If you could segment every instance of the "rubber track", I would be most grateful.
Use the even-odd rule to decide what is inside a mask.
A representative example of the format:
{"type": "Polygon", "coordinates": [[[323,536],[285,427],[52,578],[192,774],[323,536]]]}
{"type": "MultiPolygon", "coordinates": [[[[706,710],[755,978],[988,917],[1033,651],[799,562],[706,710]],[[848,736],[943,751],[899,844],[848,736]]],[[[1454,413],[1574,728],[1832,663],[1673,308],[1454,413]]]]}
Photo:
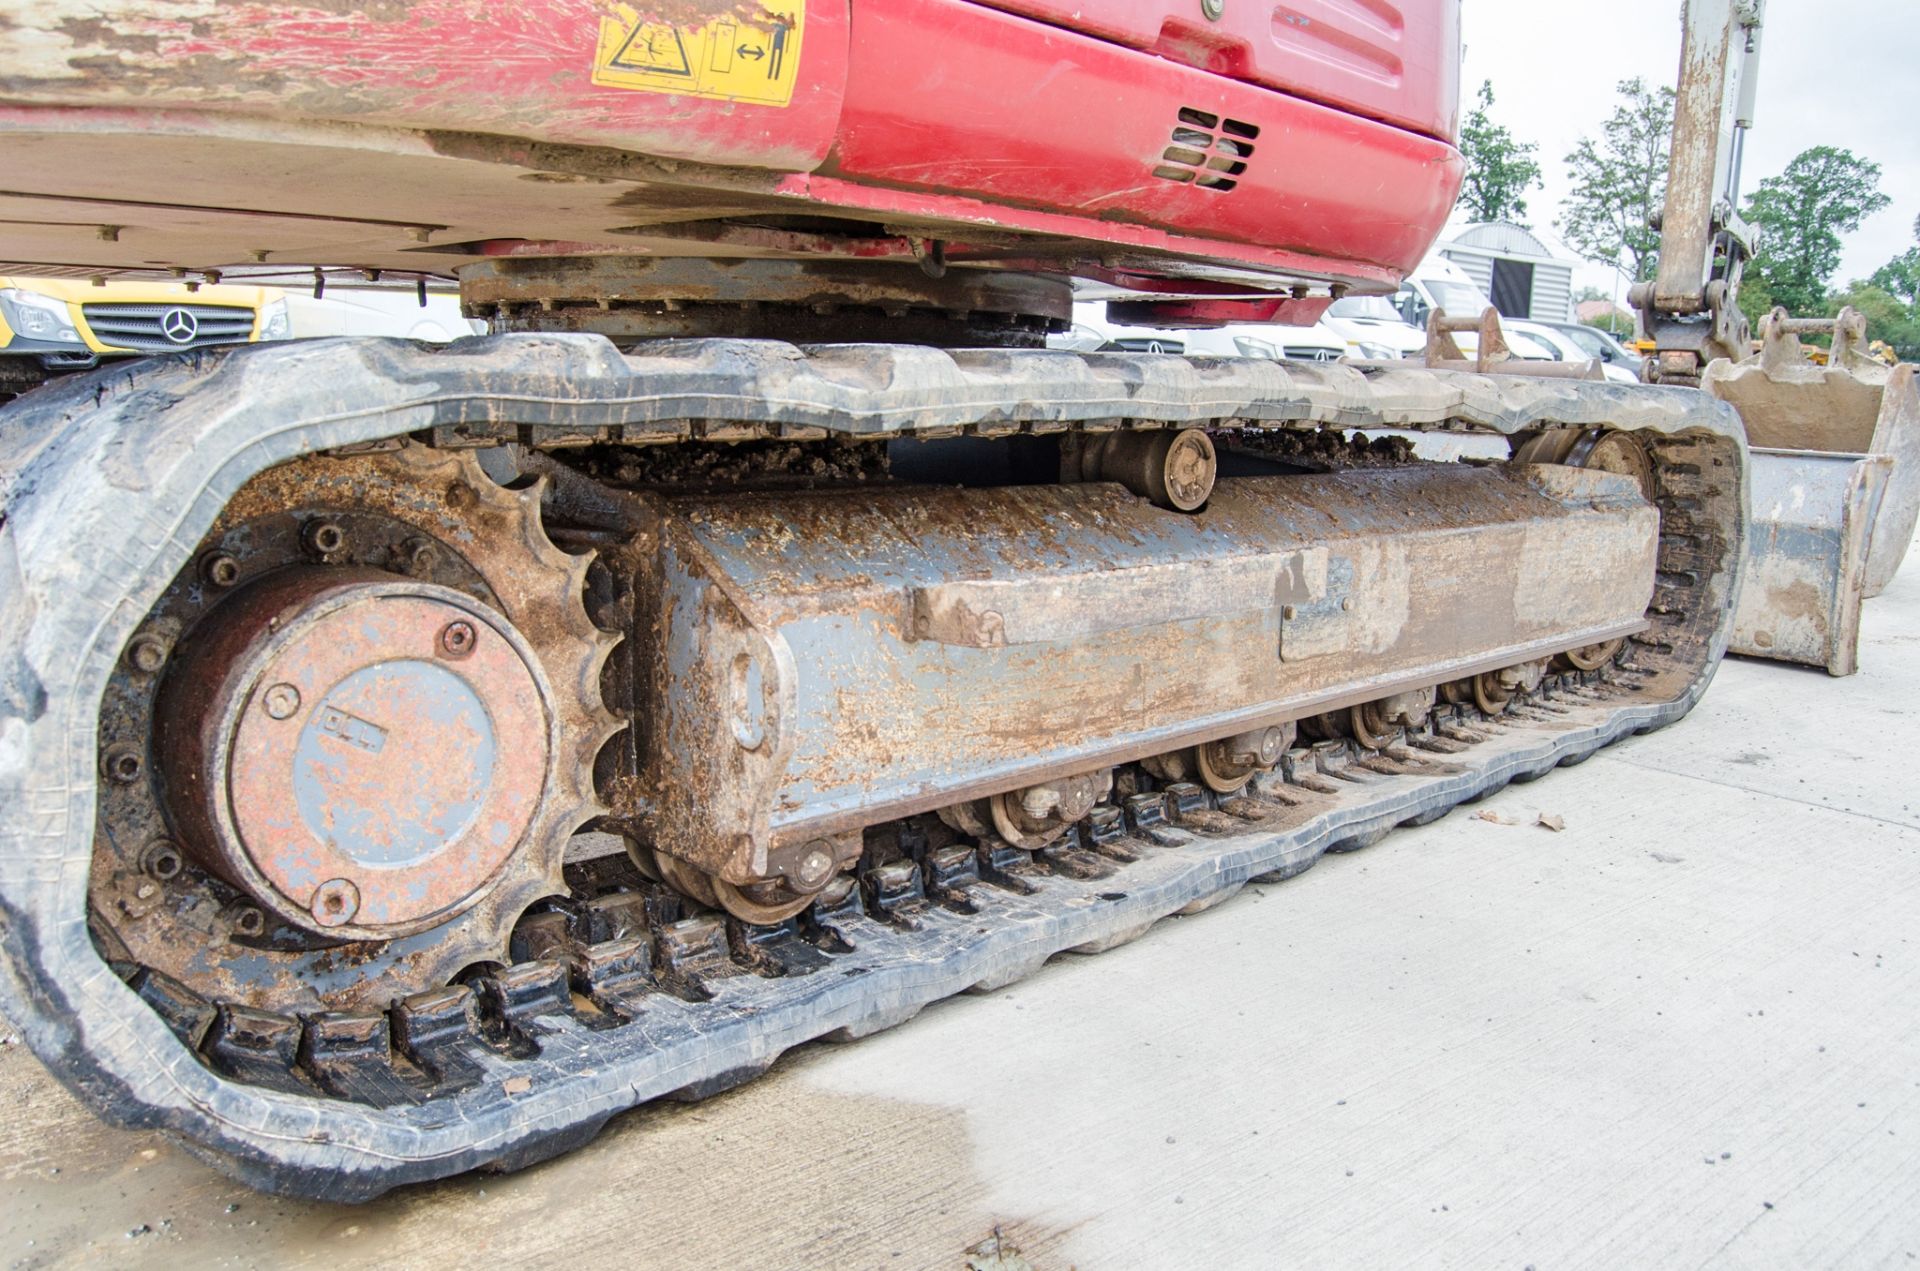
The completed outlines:
{"type": "MultiPolygon", "coordinates": [[[[1745,526],[1745,445],[1733,410],[1696,392],[1556,380],[1160,356],[697,341],[619,352],[598,336],[501,335],[434,350],[400,341],[319,341],[205,352],[120,365],[53,384],[0,410],[0,956],[0,1004],[47,1067],[111,1121],[172,1131],[236,1176],[268,1191],[361,1201],[397,1185],[489,1165],[511,1169],[584,1142],[614,1113],[660,1095],[698,1096],[734,1084],[807,1039],[872,1032],[954,992],[1016,980],[1062,950],[1107,947],[1173,912],[1202,907],[1251,879],[1298,873],[1325,851],[1353,845],[1681,717],[1701,695],[1725,647],[1745,526]],[[1636,639],[1630,687],[1578,685],[1496,723],[1395,759],[1325,747],[1289,757],[1290,783],[1270,787],[1269,820],[1228,832],[1221,813],[1188,808],[1182,829],[1177,798],[1128,809],[1126,863],[1105,879],[1044,870],[1013,887],[957,880],[974,914],[923,902],[911,878],[869,879],[865,896],[828,919],[845,940],[807,943],[781,930],[716,943],[711,918],[655,933],[650,982],[626,977],[611,1016],[575,1017],[544,962],[510,969],[488,996],[489,1034],[459,1037],[436,1057],[468,1078],[456,1092],[385,1107],[249,1085],[214,1073],[96,952],[84,914],[95,804],[97,712],[108,673],[129,636],[242,482],[265,467],[308,452],[371,445],[408,433],[442,444],[670,441],[703,436],[940,435],[1154,426],[1186,422],[1452,428],[1514,433],[1545,424],[1630,427],[1648,439],[1659,466],[1662,544],[1651,631],[1636,639]],[[660,988],[677,973],[694,977],[711,1000],[690,1002],[660,988]],[[770,960],[830,973],[745,974],[770,960]]],[[[982,850],[974,872],[991,872],[1003,855],[982,850]]]]}

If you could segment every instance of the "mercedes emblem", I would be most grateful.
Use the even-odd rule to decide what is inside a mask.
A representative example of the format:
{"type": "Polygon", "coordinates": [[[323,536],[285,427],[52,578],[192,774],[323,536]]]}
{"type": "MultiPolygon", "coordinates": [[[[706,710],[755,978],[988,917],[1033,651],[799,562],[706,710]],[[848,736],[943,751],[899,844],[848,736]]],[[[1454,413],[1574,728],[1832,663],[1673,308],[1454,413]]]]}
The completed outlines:
{"type": "Polygon", "coordinates": [[[198,323],[196,317],[188,310],[181,308],[171,308],[162,314],[160,320],[160,329],[163,336],[172,343],[180,345],[190,344],[198,334],[198,323]]]}

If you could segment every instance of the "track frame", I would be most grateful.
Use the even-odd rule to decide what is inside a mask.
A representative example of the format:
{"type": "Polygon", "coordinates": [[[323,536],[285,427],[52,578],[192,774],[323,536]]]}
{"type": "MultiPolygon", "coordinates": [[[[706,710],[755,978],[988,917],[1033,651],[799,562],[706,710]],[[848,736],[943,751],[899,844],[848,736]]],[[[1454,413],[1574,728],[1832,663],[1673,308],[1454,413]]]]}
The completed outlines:
{"type": "Polygon", "coordinates": [[[761,1071],[786,1049],[816,1037],[870,1033],[958,990],[1009,983],[1063,950],[1105,948],[1171,913],[1204,907],[1249,880],[1298,873],[1325,851],[1345,848],[1682,717],[1700,697],[1726,644],[1746,526],[1744,438],[1732,409],[1692,391],[1450,373],[1128,355],[703,341],[619,351],[599,337],[509,334],[433,351],[399,341],[325,341],[194,354],[118,366],[57,383],[9,406],[0,427],[6,515],[0,546],[0,1002],[42,1061],[110,1121],[174,1131],[225,1169],[267,1191],[361,1201],[397,1185],[480,1167],[519,1167],[584,1142],[614,1113],[656,1096],[708,1094],[761,1071]],[[97,953],[85,917],[98,776],[97,717],[108,673],[143,617],[241,483],[271,465],[310,451],[384,445],[408,436],[440,445],[666,442],[699,436],[983,435],[1233,421],[1235,426],[1450,428],[1516,435],[1547,426],[1632,427],[1660,452],[1662,547],[1641,672],[1626,697],[1550,703],[1447,758],[1387,771],[1328,752],[1296,776],[1305,815],[1232,833],[1130,825],[1149,845],[1115,882],[1052,874],[1015,890],[981,886],[975,914],[959,920],[935,905],[908,926],[846,913],[837,975],[717,976],[698,1005],[659,995],[640,1027],[588,1029],[561,1009],[529,1016],[532,1050],[517,1059],[480,1047],[467,1055],[486,1078],[447,1098],[384,1108],[247,1085],[211,1071],[97,953]]]}

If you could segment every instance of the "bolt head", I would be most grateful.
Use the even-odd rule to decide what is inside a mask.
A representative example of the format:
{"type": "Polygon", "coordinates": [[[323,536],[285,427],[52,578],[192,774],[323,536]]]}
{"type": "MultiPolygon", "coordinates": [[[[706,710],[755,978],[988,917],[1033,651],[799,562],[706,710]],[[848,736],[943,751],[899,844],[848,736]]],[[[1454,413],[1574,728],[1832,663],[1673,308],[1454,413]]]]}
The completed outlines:
{"type": "Polygon", "coordinates": [[[315,520],[307,523],[302,530],[302,543],[307,552],[316,559],[324,560],[340,552],[346,547],[347,537],[341,526],[331,520],[315,520]]]}
{"type": "Polygon", "coordinates": [[[417,577],[428,577],[438,567],[441,559],[441,550],[436,544],[426,538],[416,538],[402,545],[402,565],[407,572],[417,577]]]}
{"type": "Polygon", "coordinates": [[[465,621],[455,621],[448,624],[441,632],[439,642],[443,655],[451,659],[462,659],[472,654],[477,643],[477,633],[472,624],[465,621]]]}
{"type": "Polygon", "coordinates": [[[166,641],[156,635],[146,634],[137,637],[130,643],[127,654],[128,662],[134,669],[147,674],[155,674],[164,667],[169,651],[166,641]]]}
{"type": "Polygon", "coordinates": [[[1201,0],[1201,9],[1204,16],[1210,21],[1219,21],[1224,14],[1224,0],[1201,0]]]}
{"type": "Polygon", "coordinates": [[[130,745],[118,744],[108,748],[102,758],[102,766],[105,776],[114,784],[129,785],[139,780],[144,767],[143,759],[138,749],[130,745]]]}
{"type": "Polygon", "coordinates": [[[164,882],[179,875],[184,864],[177,848],[170,840],[158,839],[147,846],[141,854],[140,863],[143,871],[153,878],[164,882]]]}
{"type": "Polygon", "coordinates": [[[277,720],[286,720],[298,711],[301,700],[298,690],[292,684],[278,683],[268,688],[263,696],[263,705],[268,717],[277,720]]]}
{"type": "Polygon", "coordinates": [[[316,889],[310,902],[310,911],[316,922],[325,927],[336,927],[351,922],[358,910],[359,896],[357,887],[349,879],[337,878],[323,883],[316,889]]]}
{"type": "Polygon", "coordinates": [[[232,556],[223,552],[213,552],[203,559],[201,569],[202,578],[210,585],[223,588],[232,586],[239,580],[240,568],[238,561],[232,556]]]}
{"type": "Polygon", "coordinates": [[[809,847],[797,863],[793,873],[793,882],[804,890],[814,890],[824,885],[831,877],[835,868],[835,858],[828,844],[820,843],[809,847]]]}

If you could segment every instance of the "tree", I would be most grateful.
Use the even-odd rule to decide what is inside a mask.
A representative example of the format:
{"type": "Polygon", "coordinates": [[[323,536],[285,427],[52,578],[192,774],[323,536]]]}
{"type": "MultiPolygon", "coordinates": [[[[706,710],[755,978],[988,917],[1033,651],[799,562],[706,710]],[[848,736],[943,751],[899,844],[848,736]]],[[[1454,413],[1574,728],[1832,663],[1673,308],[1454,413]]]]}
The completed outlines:
{"type": "Polygon", "coordinates": [[[1920,303],[1920,245],[1903,252],[1875,271],[1869,280],[1870,284],[1902,299],[1910,305],[1920,303]]]}
{"type": "Polygon", "coordinates": [[[1748,321],[1751,332],[1757,336],[1764,318],[1770,314],[1775,304],[1773,294],[1766,279],[1756,272],[1750,270],[1745,272],[1739,286],[1736,303],[1748,321]]]}
{"type": "Polygon", "coordinates": [[[1868,339],[1885,341],[1903,361],[1920,358],[1920,317],[1912,304],[1873,284],[1855,281],[1847,290],[1830,298],[1825,311],[1830,314],[1837,313],[1843,305],[1851,305],[1866,318],[1868,339]]]}
{"type": "Polygon", "coordinates": [[[1775,302],[1802,316],[1824,311],[1828,282],[1840,263],[1840,234],[1857,229],[1863,219],[1891,203],[1878,189],[1881,167],[1840,148],[1816,145],[1795,157],[1780,176],[1765,178],[1749,198],[1745,215],[1754,232],[1754,256],[1748,272],[1763,279],[1775,302]]]}
{"type": "Polygon", "coordinates": [[[1638,77],[1619,83],[1620,102],[1602,126],[1600,138],[1583,137],[1567,157],[1573,188],[1563,205],[1559,227],[1565,240],[1586,259],[1618,268],[1637,281],[1652,278],[1657,265],[1659,238],[1650,221],[1664,204],[1675,95],[1670,87],[1651,89],[1638,77]]]}
{"type": "Polygon", "coordinates": [[[1492,122],[1489,111],[1495,99],[1489,82],[1483,82],[1479,90],[1477,107],[1465,118],[1459,146],[1466,161],[1466,173],[1459,204],[1470,212],[1477,221],[1511,221],[1522,224],[1527,211],[1523,193],[1540,182],[1541,168],[1532,156],[1537,149],[1536,143],[1517,141],[1506,127],[1492,122]]]}
{"type": "MultiPolygon", "coordinates": [[[[1920,306],[1920,246],[1916,246],[1900,254],[1876,271],[1869,280],[1871,284],[1905,300],[1910,305],[1920,306]]],[[[1920,241],[1920,216],[1916,216],[1913,228],[1915,238],[1920,241]]]]}
{"type": "MultiPolygon", "coordinates": [[[[1881,267],[1865,283],[1856,281],[1843,293],[1832,298],[1830,309],[1835,312],[1842,304],[1851,304],[1867,318],[1869,339],[1885,340],[1904,361],[1920,360],[1920,245],[1908,249],[1881,267]]],[[[1914,229],[1916,239],[1920,239],[1920,218],[1916,218],[1914,229]]]]}

